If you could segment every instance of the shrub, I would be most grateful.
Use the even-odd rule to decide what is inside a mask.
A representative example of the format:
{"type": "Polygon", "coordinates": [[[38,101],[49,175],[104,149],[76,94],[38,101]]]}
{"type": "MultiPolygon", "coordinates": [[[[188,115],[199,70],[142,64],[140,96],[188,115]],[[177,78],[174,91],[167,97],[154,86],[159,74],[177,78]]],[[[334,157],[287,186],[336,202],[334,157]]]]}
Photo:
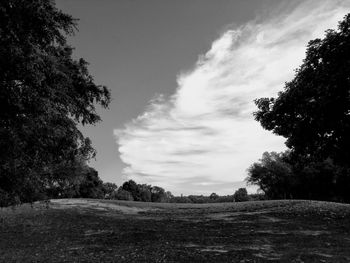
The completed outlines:
{"type": "Polygon", "coordinates": [[[118,200],[134,201],[134,199],[131,193],[130,192],[123,189],[119,188],[117,192],[117,195],[116,196],[118,200]]]}
{"type": "Polygon", "coordinates": [[[239,188],[234,194],[234,200],[237,202],[241,202],[248,201],[249,199],[249,198],[246,188],[239,188]]]}

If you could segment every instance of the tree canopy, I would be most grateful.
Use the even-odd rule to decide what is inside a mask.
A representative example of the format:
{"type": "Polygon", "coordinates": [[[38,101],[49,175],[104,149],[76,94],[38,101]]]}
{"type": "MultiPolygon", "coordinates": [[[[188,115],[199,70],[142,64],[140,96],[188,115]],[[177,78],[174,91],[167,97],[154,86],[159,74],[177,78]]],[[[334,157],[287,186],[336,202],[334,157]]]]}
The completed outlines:
{"type": "Polygon", "coordinates": [[[247,179],[248,183],[255,184],[259,185],[260,189],[270,198],[288,198],[292,197],[291,193],[291,189],[293,184],[293,177],[292,166],[288,163],[289,153],[290,152],[282,153],[270,152],[272,153],[264,152],[261,160],[251,165],[248,170],[248,175],[249,175],[247,179]]]}
{"type": "Polygon", "coordinates": [[[258,185],[265,194],[268,199],[308,199],[346,202],[350,202],[350,194],[349,190],[350,184],[350,169],[339,165],[335,164],[332,159],[328,158],[322,161],[315,161],[311,158],[299,155],[294,155],[290,150],[282,153],[270,152],[272,153],[265,152],[260,160],[249,167],[247,181],[249,183],[258,185]]]}
{"type": "Polygon", "coordinates": [[[96,104],[106,108],[110,101],[110,93],[106,87],[95,84],[93,78],[89,73],[87,67],[88,63],[83,59],[76,60],[72,56],[73,48],[67,44],[66,36],[74,33],[77,20],[57,9],[53,1],[47,0],[35,0],[31,1],[17,0],[0,1],[0,150],[0,193],[7,193],[21,199],[27,199],[21,195],[28,188],[38,189],[43,186],[44,177],[48,174],[54,165],[65,162],[75,162],[77,156],[86,160],[94,156],[95,152],[91,145],[91,141],[80,132],[77,125],[94,124],[101,119],[94,108],[96,104]]]}
{"type": "Polygon", "coordinates": [[[283,91],[279,93],[277,98],[260,98],[255,101],[259,111],[254,113],[256,120],[260,122],[263,127],[287,138],[286,143],[290,150],[284,153],[264,153],[260,162],[254,163],[248,170],[248,182],[258,184],[269,198],[299,198],[350,202],[350,88],[350,13],[340,22],[337,30],[327,30],[323,39],[316,39],[309,42],[307,47],[306,56],[302,64],[296,71],[295,77],[291,81],[286,83],[283,91]]]}
{"type": "Polygon", "coordinates": [[[237,202],[241,202],[248,201],[249,199],[248,193],[246,189],[247,188],[240,188],[234,193],[233,197],[236,203],[237,202]]]}
{"type": "Polygon", "coordinates": [[[350,162],[350,50],[350,13],[339,23],[338,30],[327,30],[324,38],[312,40],[308,44],[305,58],[301,66],[297,69],[294,79],[286,84],[283,91],[279,93],[277,98],[262,98],[255,100],[259,110],[255,113],[255,117],[264,128],[287,138],[286,145],[294,152],[320,160],[331,158],[337,163],[348,166],[350,162]]]}

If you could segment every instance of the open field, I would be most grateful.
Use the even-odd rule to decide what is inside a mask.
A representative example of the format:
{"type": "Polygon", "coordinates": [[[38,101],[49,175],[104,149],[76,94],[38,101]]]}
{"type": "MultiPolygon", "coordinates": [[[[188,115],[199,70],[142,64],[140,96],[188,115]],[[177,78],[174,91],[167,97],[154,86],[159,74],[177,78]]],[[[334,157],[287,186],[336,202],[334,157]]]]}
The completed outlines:
{"type": "Polygon", "coordinates": [[[36,203],[32,209],[28,204],[15,208],[0,209],[0,262],[6,262],[271,262],[350,262],[350,205],[323,202],[305,201],[267,201],[236,203],[208,204],[167,204],[75,199],[52,200],[48,209],[44,203],[36,203]]]}

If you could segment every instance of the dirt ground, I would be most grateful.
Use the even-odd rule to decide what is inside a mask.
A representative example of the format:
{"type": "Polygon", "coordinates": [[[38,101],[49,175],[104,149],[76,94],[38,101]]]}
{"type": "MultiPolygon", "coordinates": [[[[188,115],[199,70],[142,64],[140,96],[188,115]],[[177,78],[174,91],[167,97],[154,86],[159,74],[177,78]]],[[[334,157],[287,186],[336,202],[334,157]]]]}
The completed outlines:
{"type": "Polygon", "coordinates": [[[213,204],[166,204],[80,199],[53,200],[48,204],[38,202],[32,207],[28,204],[13,208],[0,208],[0,262],[274,262],[350,262],[350,205],[311,201],[267,201],[213,204]]]}

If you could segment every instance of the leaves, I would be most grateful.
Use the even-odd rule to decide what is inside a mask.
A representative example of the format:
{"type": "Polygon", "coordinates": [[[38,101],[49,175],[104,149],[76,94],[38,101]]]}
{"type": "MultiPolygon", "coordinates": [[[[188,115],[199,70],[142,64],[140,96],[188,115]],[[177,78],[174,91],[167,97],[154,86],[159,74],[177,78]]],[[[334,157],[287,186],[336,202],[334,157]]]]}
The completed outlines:
{"type": "Polygon", "coordinates": [[[302,65],[297,69],[294,79],[285,84],[284,91],[280,92],[277,98],[263,98],[255,100],[258,110],[254,115],[264,128],[287,138],[286,145],[299,154],[309,154],[320,161],[329,157],[343,165],[347,165],[350,158],[350,74],[349,70],[350,64],[350,13],[340,22],[338,30],[327,30],[324,39],[316,39],[309,42],[305,58],[302,65]]]}
{"type": "Polygon", "coordinates": [[[0,188],[7,192],[13,192],[20,196],[25,187],[30,192],[39,191],[42,180],[42,174],[47,174],[47,169],[61,163],[75,160],[78,155],[86,160],[96,155],[89,139],[84,137],[77,127],[78,124],[93,124],[101,120],[95,109],[96,103],[107,109],[110,99],[110,93],[106,87],[95,84],[93,78],[89,73],[87,67],[88,63],[83,59],[76,60],[72,58],[72,48],[66,44],[66,35],[73,33],[76,27],[76,20],[57,9],[52,1],[44,0],[25,1],[21,0],[9,0],[0,3],[0,81],[0,149],[0,179],[2,183],[0,188]],[[28,187],[32,183],[34,187],[28,187]]]}

